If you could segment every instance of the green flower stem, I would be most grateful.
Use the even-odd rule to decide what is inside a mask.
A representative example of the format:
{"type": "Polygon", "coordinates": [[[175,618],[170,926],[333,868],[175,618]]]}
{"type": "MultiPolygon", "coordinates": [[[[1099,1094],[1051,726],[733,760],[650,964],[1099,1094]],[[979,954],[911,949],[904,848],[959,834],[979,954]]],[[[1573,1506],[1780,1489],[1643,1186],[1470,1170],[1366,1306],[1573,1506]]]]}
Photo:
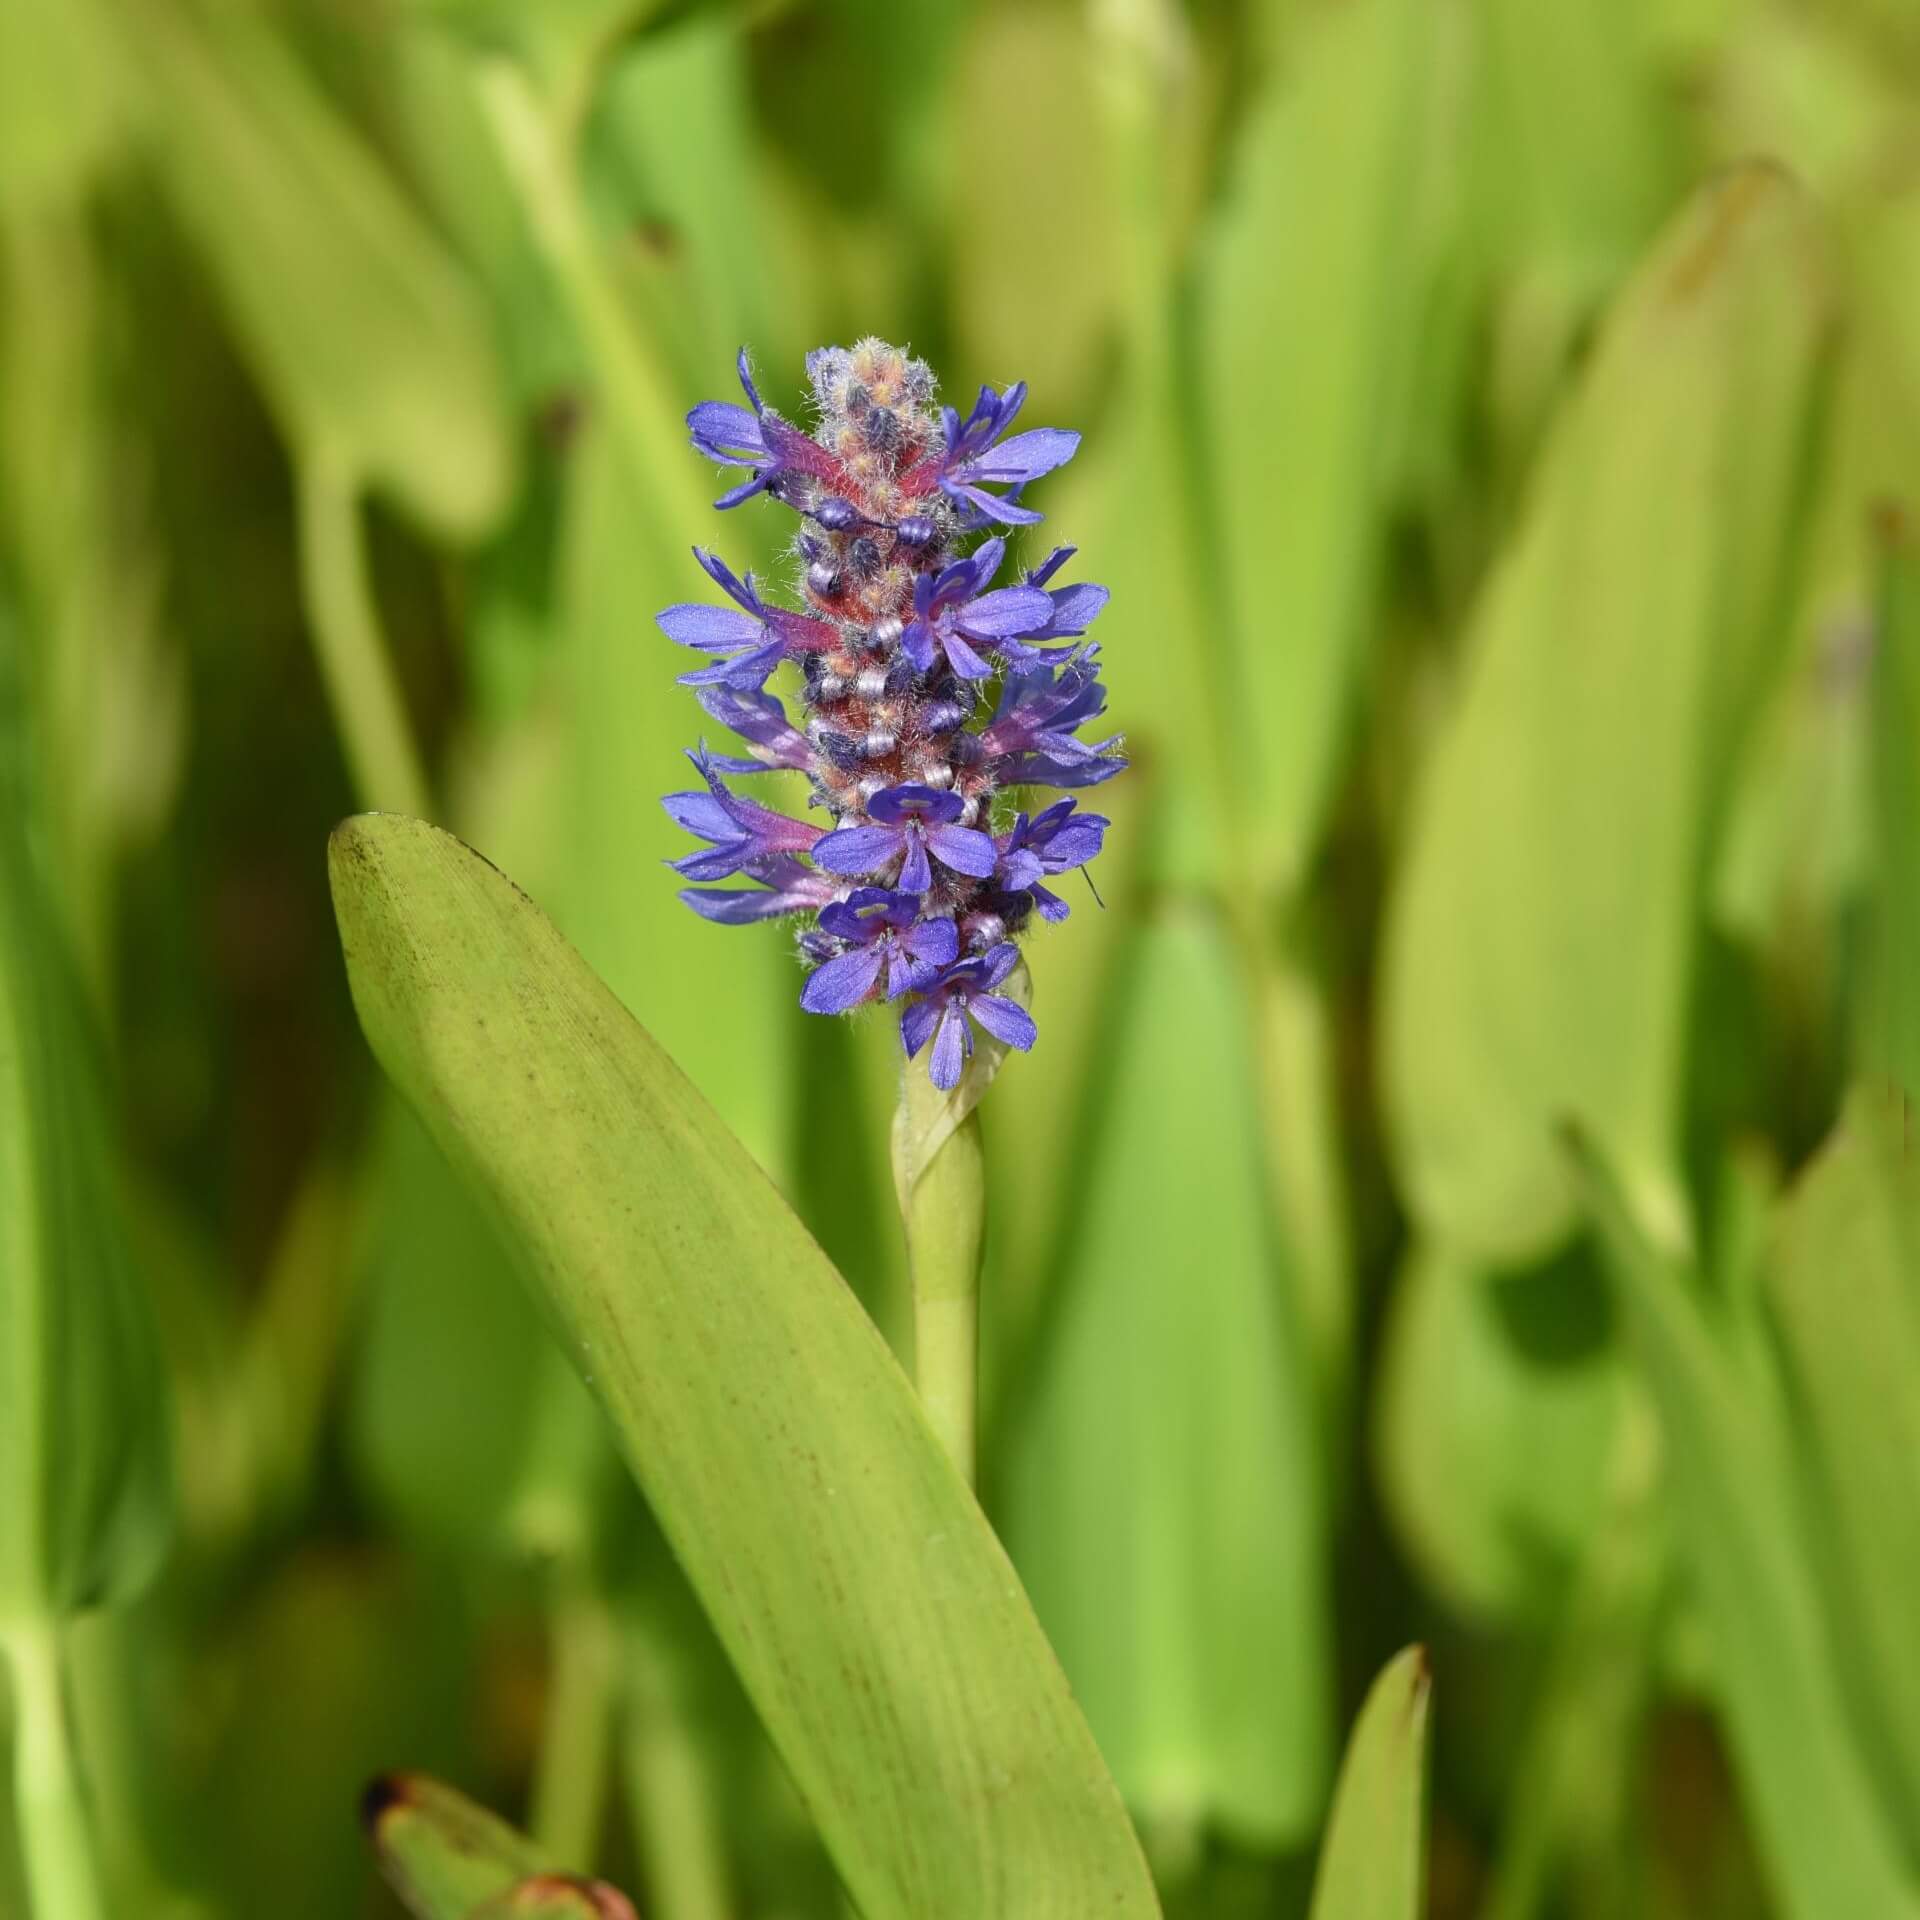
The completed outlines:
{"type": "Polygon", "coordinates": [[[302,595],[321,673],[339,731],[357,799],[362,807],[431,818],[429,788],[382,635],[369,579],[359,489],[352,472],[328,447],[310,444],[297,451],[297,475],[302,595]]]}
{"type": "Polygon", "coordinates": [[[630,1688],[623,1753],[631,1819],[640,1858],[647,1912],[684,1920],[727,1920],[736,1911],[722,1837],[715,1780],[687,1694],[684,1657],[672,1638],[649,1620],[640,1620],[626,1637],[626,1667],[630,1688]]]}
{"type": "MultiPolygon", "coordinates": [[[[968,1484],[974,1484],[977,1463],[978,1299],[985,1216],[985,1172],[978,1112],[971,1111],[934,1151],[924,1170],[903,1191],[903,1213],[913,1290],[915,1378],[929,1420],[968,1484]]],[[[925,1120],[946,1097],[932,1088],[922,1067],[908,1062],[903,1075],[902,1119],[909,1138],[923,1136],[925,1120]]]]}
{"type": "Polygon", "coordinates": [[[107,1920],[107,1908],[92,1839],[64,1688],[58,1631],[52,1624],[20,1626],[6,1640],[14,1678],[16,1738],[15,1789],[18,1825],[33,1920],[107,1920]]]}
{"type": "Polygon", "coordinates": [[[590,1571],[570,1556],[555,1566],[550,1614],[551,1669],[532,1796],[530,1831],[544,1852],[572,1872],[590,1872],[595,1865],[604,1813],[612,1742],[616,1668],[612,1626],[590,1571]]]}

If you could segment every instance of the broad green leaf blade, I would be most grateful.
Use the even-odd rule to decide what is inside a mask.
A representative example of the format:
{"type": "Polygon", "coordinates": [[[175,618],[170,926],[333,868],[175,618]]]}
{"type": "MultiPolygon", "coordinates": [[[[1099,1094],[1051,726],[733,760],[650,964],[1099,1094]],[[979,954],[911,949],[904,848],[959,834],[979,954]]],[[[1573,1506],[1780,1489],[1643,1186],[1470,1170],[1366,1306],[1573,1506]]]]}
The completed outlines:
{"type": "Polygon", "coordinates": [[[1316,1875],[1310,1920],[1413,1920],[1424,1911],[1425,1824],[1423,1807],[1431,1674],[1424,1648],[1410,1647],[1397,1656],[1375,1679],[1350,1738],[1316,1875]]]}
{"type": "Polygon", "coordinates": [[[0,780],[0,1628],[43,1622],[123,1596],[147,1576],[159,1557],[170,1514],[169,1421],[156,1331],[125,1242],[100,1058],[12,782],[0,780]]]}
{"type": "Polygon", "coordinates": [[[1604,1502],[1608,1465],[1623,1409],[1621,1371],[1610,1336],[1603,1279],[1581,1262],[1565,1261],[1553,1273],[1493,1273],[1437,1249],[1415,1253],[1397,1279],[1388,1315],[1375,1399],[1375,1449],[1383,1497],[1402,1541],[1428,1585],[1457,1609],[1491,1622],[1543,1621],[1556,1615],[1604,1502]]]}
{"type": "Polygon", "coordinates": [[[1416,315],[1416,220],[1427,90],[1435,74],[1438,11],[1423,0],[1347,0],[1303,8],[1286,66],[1252,121],[1202,287],[1206,329],[1200,361],[1235,673],[1259,724],[1258,750],[1247,756],[1245,809],[1259,875],[1284,890],[1302,879],[1325,811],[1375,597],[1387,473],[1416,315]]]}
{"type": "Polygon", "coordinates": [[[1797,1522],[1791,1469],[1770,1406],[1731,1365],[1690,1296],[1696,1278],[1682,1263],[1662,1255],[1633,1217],[1626,1191],[1593,1152],[1582,1148],[1576,1162],[1628,1313],[1665,1437],[1678,1551],[1711,1633],[1714,1675],[1735,1768],[1786,1916],[1798,1920],[1853,1914],[1908,1920],[1920,1914],[1920,1891],[1901,1865],[1890,1827],[1879,1817],[1872,1778],[1848,1718],[1813,1578],[1811,1545],[1797,1522]]]}
{"type": "Polygon", "coordinates": [[[1102,1125],[1087,1146],[1088,1171],[1025,1403],[1006,1447],[1004,1516],[1008,1541],[1123,1791],[1146,1815],[1210,1819],[1263,1846],[1303,1839],[1320,1813],[1331,1754],[1325,1550],[1312,1377],[1301,1333],[1288,1309],[1289,1261],[1268,1220],[1247,1054],[1245,1002],[1219,927],[1191,910],[1139,931],[1109,1021],[1110,1076],[1100,1086],[1102,1125]]]}
{"type": "Polygon", "coordinates": [[[1872,971],[1859,1066],[1863,1072],[1885,1072],[1911,1097],[1920,1097],[1920,536],[1904,514],[1891,510],[1881,516],[1879,531],[1882,554],[1879,625],[1869,697],[1873,936],[1872,971]]]}
{"type": "Polygon", "coordinates": [[[291,439],[318,450],[450,539],[483,533],[504,510],[513,482],[513,453],[501,371],[485,313],[464,273],[375,158],[285,48],[249,9],[196,10],[173,0],[123,9],[160,126],[166,182],[229,307],[240,341],[291,439]]]}
{"type": "Polygon", "coordinates": [[[1562,1111],[1585,1115],[1664,1242],[1684,1243],[1690,1229],[1676,1141],[1686,1011],[1704,866],[1743,727],[1774,668],[1821,322],[1807,214],[1800,191],[1776,171],[1756,166],[1721,178],[1674,226],[1624,293],[1549,449],[1520,533],[1497,567],[1475,620],[1458,709],[1436,748],[1389,911],[1384,964],[1385,1104],[1414,1211],[1436,1242],[1505,1263],[1541,1253],[1572,1224],[1572,1197],[1550,1128],[1562,1111]]]}
{"type": "Polygon", "coordinates": [[[1154,1896],[1124,1810],[1004,1555],[931,1434],[903,1375],[822,1254],[693,1088],[522,894],[460,842],[415,820],[362,815],[336,832],[330,861],[354,999],[375,1050],[453,1161],[492,1203],[575,1361],[612,1418],[630,1464],[809,1806],[854,1898],[868,1911],[901,1916],[1155,1914],[1154,1896]]]}
{"type": "Polygon", "coordinates": [[[1911,1147],[1912,1110],[1905,1097],[1862,1089],[1851,1099],[1840,1127],[1789,1197],[1768,1265],[1769,1296],[1798,1398],[1797,1423],[1809,1459],[1821,1550],[1815,1557],[1833,1624],[1840,1663],[1901,1831],[1920,1837],[1920,1640],[1913,1634],[1915,1597],[1920,1594],[1920,1230],[1920,1174],[1911,1147]]]}

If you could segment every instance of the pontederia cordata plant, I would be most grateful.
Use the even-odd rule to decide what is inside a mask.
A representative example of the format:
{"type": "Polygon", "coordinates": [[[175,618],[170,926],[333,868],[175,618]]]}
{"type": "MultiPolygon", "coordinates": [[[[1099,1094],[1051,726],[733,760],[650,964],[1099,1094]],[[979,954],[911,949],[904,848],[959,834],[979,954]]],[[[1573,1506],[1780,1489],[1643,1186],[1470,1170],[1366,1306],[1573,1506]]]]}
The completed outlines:
{"type": "Polygon", "coordinates": [[[1109,822],[1065,797],[1033,813],[996,806],[1007,789],[1090,787],[1123,770],[1116,737],[1090,742],[1077,737],[1106,707],[1096,647],[1082,638],[1109,597],[1096,583],[1051,585],[1075,550],[1058,546],[1015,584],[995,586],[1007,560],[1007,532],[1040,522],[1023,491],[1074,456],[1079,435],[1045,427],[1010,434],[1027,390],[982,388],[969,415],[937,406],[930,368],[873,338],[807,356],[819,429],[808,436],[763,403],[742,349],[737,372],[749,406],[707,401],[687,416],[696,449],[747,474],[715,503],[726,510],[764,493],[801,516],[794,547],[803,612],[774,604],[711,552],[694,553],[732,604],[678,603],[657,616],[669,637],[715,659],[681,676],[711,716],[747,743],[746,755],[690,754],[706,786],[666,796],[668,814],[708,845],[671,863],[694,883],[750,878],[753,887],[690,886],[680,896],[700,915],[725,924],[804,916],[798,948],[810,967],[800,1005],[823,1016],[896,1001],[905,1057],[926,1056],[931,1090],[904,1074],[893,1156],[914,1275],[916,1369],[923,1398],[953,1457],[970,1475],[975,1451],[977,1288],[984,1196],[975,1105],[986,1076],[959,1092],[980,1031],[999,1050],[1032,1048],[1037,1026],[1019,996],[1019,937],[1035,920],[1063,920],[1070,907],[1048,883],[1097,856],[1109,822]],[[746,800],[722,778],[780,769],[805,774],[823,825],[746,800]],[[800,727],[765,683],[783,665],[799,668],[806,719],[800,727]]]}
{"type": "Polygon", "coordinates": [[[1075,550],[1059,546],[1017,583],[996,587],[1008,546],[1000,531],[963,550],[976,533],[1035,525],[1042,516],[1020,500],[1027,485],[1073,457],[1079,435],[1041,427],[1007,437],[1027,390],[983,388],[969,416],[936,406],[930,368],[874,338],[807,356],[820,428],[808,436],[761,402],[743,349],[738,374],[751,407],[709,401],[687,416],[696,448],[749,474],[715,503],[724,510],[764,493],[802,516],[796,547],[805,612],[776,606],[711,552],[695,557],[733,604],[678,603],[658,616],[669,637],[716,660],[681,676],[711,717],[748,743],[746,756],[691,753],[706,789],[668,795],[668,813],[709,846],[673,863],[692,882],[748,877],[753,888],[688,887],[680,897],[707,919],[730,924],[806,915],[799,949],[812,966],[800,998],[808,1012],[831,1016],[877,1000],[903,1001],[899,1030],[908,1057],[928,1050],[931,1082],[944,1092],[957,1087],[977,1029],[1023,1052],[1035,1043],[1034,1019],[1003,993],[1031,918],[1061,920],[1070,909],[1048,883],[1097,855],[1109,821],[1066,800],[996,821],[996,800],[1009,787],[1090,787],[1122,770],[1116,739],[1087,744],[1077,732],[1105,709],[1095,646],[1080,640],[1109,597],[1094,583],[1051,586],[1075,550]],[[814,825],[741,798],[722,778],[782,768],[804,773],[831,825],[814,825]],[[807,719],[799,728],[765,682],[784,663],[801,669],[807,719]]]}

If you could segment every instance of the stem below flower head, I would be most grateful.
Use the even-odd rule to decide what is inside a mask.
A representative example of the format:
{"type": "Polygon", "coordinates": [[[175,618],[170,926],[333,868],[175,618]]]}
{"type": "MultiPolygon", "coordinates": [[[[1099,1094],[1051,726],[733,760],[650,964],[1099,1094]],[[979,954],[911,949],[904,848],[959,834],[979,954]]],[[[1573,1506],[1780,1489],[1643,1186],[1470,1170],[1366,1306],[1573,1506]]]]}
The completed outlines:
{"type": "Polygon", "coordinates": [[[107,1908],[89,1826],[84,1789],[73,1747],[57,1628],[50,1623],[19,1626],[5,1642],[14,1678],[14,1714],[16,1730],[15,1793],[19,1831],[33,1920],[106,1920],[107,1908]]]}
{"type": "MultiPolygon", "coordinates": [[[[923,1170],[902,1170],[899,1181],[914,1297],[916,1384],[931,1424],[969,1485],[974,1482],[977,1456],[978,1296],[985,1216],[985,1176],[979,1117],[971,1110],[934,1149],[923,1170]]],[[[911,1063],[904,1063],[898,1137],[928,1138],[932,1116],[948,1099],[911,1063]]]]}

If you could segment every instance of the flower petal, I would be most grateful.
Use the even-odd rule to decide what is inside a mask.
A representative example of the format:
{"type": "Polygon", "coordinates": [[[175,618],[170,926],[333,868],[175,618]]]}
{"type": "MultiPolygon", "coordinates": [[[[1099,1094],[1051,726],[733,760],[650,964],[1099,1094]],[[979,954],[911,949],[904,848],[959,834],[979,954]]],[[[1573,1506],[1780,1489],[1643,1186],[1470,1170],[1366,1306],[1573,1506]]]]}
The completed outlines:
{"type": "Polygon", "coordinates": [[[878,945],[856,949],[824,963],[807,978],[801,997],[801,1006],[812,1014],[833,1014],[846,1012],[870,997],[878,980],[884,954],[878,945]]]}
{"type": "Polygon", "coordinates": [[[911,894],[924,894],[932,884],[931,868],[928,861],[926,842],[923,830],[909,828],[904,835],[906,852],[896,883],[898,890],[911,894]]]}
{"type": "Polygon", "coordinates": [[[902,1010],[900,1026],[903,1047],[909,1059],[916,1056],[925,1044],[941,1013],[941,1005],[937,1000],[923,999],[911,1004],[902,1010]]]}
{"type": "Polygon", "coordinates": [[[941,1013],[930,1057],[930,1076],[934,1085],[942,1091],[949,1091],[958,1083],[967,1056],[971,1051],[971,1035],[965,1018],[955,1006],[948,1005],[941,1013]]]}
{"type": "Polygon", "coordinates": [[[678,603],[656,614],[656,624],[676,643],[699,650],[717,651],[750,647],[760,642],[768,631],[763,621],[738,610],[703,603],[678,603]]]}
{"type": "Polygon", "coordinates": [[[955,614],[955,626],[972,637],[989,639],[1030,634],[1047,625],[1054,615],[1054,603],[1048,592],[1022,585],[994,590],[969,602],[955,614]]]}
{"type": "Polygon", "coordinates": [[[935,857],[953,871],[979,878],[990,877],[998,860],[998,850],[990,835],[982,831],[946,824],[932,826],[926,830],[927,841],[935,857]]]}
{"type": "Polygon", "coordinates": [[[961,679],[976,681],[991,678],[993,670],[990,664],[974,651],[957,631],[948,631],[941,636],[942,647],[953,672],[961,679]]]}
{"type": "Polygon", "coordinates": [[[900,852],[901,837],[900,829],[875,826],[862,826],[838,829],[825,835],[812,846],[811,855],[815,865],[829,872],[852,876],[874,873],[900,852]]]}
{"type": "Polygon", "coordinates": [[[975,994],[968,1000],[968,1010],[975,1022],[995,1038],[1021,1051],[1031,1050],[1037,1037],[1037,1028],[1029,1013],[1015,1002],[1000,996],[975,994]]]}

